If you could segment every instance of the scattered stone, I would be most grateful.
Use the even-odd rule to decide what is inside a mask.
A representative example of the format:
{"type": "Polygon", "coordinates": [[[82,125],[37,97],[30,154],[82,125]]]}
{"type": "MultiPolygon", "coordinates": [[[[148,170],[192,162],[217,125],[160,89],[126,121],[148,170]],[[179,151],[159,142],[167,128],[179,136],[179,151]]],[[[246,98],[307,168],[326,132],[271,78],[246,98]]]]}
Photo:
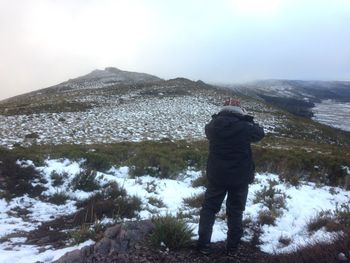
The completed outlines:
{"type": "MultiPolygon", "coordinates": [[[[62,106],[55,98],[54,94],[62,94],[58,91],[53,92],[52,96],[44,100],[46,104],[52,104],[54,109],[48,109],[42,106],[32,113],[24,114],[28,109],[20,110],[19,115],[2,115],[0,110],[0,146],[11,148],[15,144],[22,146],[53,144],[69,144],[110,143],[126,141],[161,140],[166,137],[171,140],[196,139],[203,139],[205,135],[203,129],[204,125],[210,120],[211,115],[221,109],[222,97],[228,96],[225,90],[219,91],[210,87],[204,87],[192,82],[181,80],[175,80],[155,85],[147,85],[134,88],[128,86],[115,89],[105,89],[77,91],[72,91],[63,95],[67,101],[62,106]],[[143,92],[154,91],[154,95],[144,97],[143,92]],[[182,129],[173,129],[181,125],[182,129]],[[32,133],[40,130],[40,134],[32,133]],[[157,96],[160,91],[163,96],[157,96]],[[67,108],[75,108],[73,111],[67,108]]],[[[280,127],[283,121],[280,115],[276,115],[276,111],[259,102],[248,100],[244,102],[260,123],[269,131],[274,132],[275,127],[280,127]]],[[[34,98],[40,100],[40,96],[34,96],[34,98]]]]}

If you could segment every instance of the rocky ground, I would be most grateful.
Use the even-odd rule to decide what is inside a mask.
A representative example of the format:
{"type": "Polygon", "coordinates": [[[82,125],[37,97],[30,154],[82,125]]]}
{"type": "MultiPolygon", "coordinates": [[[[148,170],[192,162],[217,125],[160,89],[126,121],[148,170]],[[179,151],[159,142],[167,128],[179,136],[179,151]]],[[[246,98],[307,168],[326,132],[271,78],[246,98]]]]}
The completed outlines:
{"type": "Polygon", "coordinates": [[[67,253],[55,263],[86,263],[99,262],[103,263],[122,262],[148,263],[155,262],[185,262],[183,263],[197,262],[267,262],[268,258],[266,254],[247,243],[242,243],[234,257],[228,257],[225,253],[225,246],[224,242],[219,242],[212,244],[216,252],[208,256],[203,255],[196,250],[195,241],[187,247],[179,250],[170,250],[165,247],[161,248],[152,247],[147,240],[147,235],[153,230],[153,225],[151,221],[141,221],[120,225],[116,225],[107,229],[104,234],[103,238],[95,244],[67,253]]]}

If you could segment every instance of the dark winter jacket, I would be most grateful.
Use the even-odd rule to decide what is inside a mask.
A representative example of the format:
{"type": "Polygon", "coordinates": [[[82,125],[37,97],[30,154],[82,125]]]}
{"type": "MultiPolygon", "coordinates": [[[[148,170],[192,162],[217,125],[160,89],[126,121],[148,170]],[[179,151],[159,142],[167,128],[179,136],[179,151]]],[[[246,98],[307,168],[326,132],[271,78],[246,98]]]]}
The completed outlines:
{"type": "Polygon", "coordinates": [[[207,165],[207,175],[210,184],[221,187],[229,187],[244,184],[252,183],[254,179],[255,166],[252,157],[251,147],[250,144],[260,140],[265,136],[263,128],[254,122],[252,116],[238,114],[228,111],[222,111],[212,116],[212,120],[205,126],[205,132],[209,142],[209,155],[207,165]]]}

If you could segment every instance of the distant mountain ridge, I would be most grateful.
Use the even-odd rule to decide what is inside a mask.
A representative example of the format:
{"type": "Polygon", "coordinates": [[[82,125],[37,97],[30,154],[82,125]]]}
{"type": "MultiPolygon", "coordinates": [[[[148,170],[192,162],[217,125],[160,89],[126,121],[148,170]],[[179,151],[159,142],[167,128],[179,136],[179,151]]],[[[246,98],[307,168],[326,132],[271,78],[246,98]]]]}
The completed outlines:
{"type": "Polygon", "coordinates": [[[281,97],[297,99],[313,102],[320,102],[321,100],[330,99],[344,101],[350,101],[350,81],[316,81],[294,80],[285,80],[271,79],[269,80],[260,80],[243,84],[231,85],[225,85],[228,87],[238,92],[253,96],[259,96],[261,95],[275,97],[281,97]]]}
{"type": "Polygon", "coordinates": [[[315,105],[315,103],[319,103],[323,100],[333,100],[341,102],[350,102],[350,81],[314,81],[292,80],[277,80],[274,79],[270,80],[260,80],[244,84],[232,85],[226,85],[236,92],[243,95],[262,99],[266,102],[286,110],[297,115],[309,118],[313,117],[312,109],[315,105]]]}

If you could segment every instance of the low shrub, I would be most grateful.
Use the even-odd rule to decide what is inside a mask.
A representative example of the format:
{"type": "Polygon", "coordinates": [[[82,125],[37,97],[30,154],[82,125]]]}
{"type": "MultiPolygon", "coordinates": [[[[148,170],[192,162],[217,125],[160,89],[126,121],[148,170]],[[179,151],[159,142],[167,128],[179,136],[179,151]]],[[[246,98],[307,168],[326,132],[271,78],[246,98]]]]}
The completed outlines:
{"type": "Polygon", "coordinates": [[[183,199],[183,203],[188,206],[194,208],[200,208],[202,205],[204,200],[205,192],[195,195],[190,196],[192,197],[188,197],[183,199]]]}
{"type": "Polygon", "coordinates": [[[258,219],[258,223],[261,225],[275,225],[276,216],[272,211],[268,210],[263,210],[259,212],[258,219]]]}
{"type": "Polygon", "coordinates": [[[318,213],[312,218],[311,218],[307,224],[307,228],[308,232],[315,232],[324,227],[326,231],[331,232],[339,230],[338,224],[337,223],[334,217],[331,212],[332,211],[322,211],[318,213]]]}
{"type": "Polygon", "coordinates": [[[50,175],[50,177],[52,181],[52,186],[57,187],[63,185],[64,181],[64,179],[68,177],[67,174],[60,174],[55,171],[53,171],[50,175]]]}
{"type": "Polygon", "coordinates": [[[281,245],[285,247],[290,245],[292,241],[291,238],[287,237],[288,236],[281,235],[278,240],[278,241],[281,245]]]}
{"type": "Polygon", "coordinates": [[[145,190],[149,193],[158,193],[156,192],[157,186],[157,182],[154,180],[153,180],[149,182],[146,182],[146,185],[145,190]]]}
{"type": "Polygon", "coordinates": [[[61,191],[59,192],[57,192],[53,194],[54,195],[48,197],[47,200],[48,202],[58,205],[62,205],[66,203],[66,202],[69,198],[69,196],[65,193],[67,192],[61,191]]]}
{"type": "Polygon", "coordinates": [[[82,209],[77,212],[74,218],[75,225],[80,225],[84,223],[92,223],[106,216],[118,219],[123,218],[134,218],[141,209],[142,202],[139,197],[133,196],[128,196],[125,190],[119,186],[116,182],[112,182],[104,187],[102,191],[95,194],[86,200],[77,203],[77,207],[82,209]]]}
{"type": "Polygon", "coordinates": [[[82,243],[87,240],[91,238],[94,234],[90,229],[88,224],[83,224],[79,229],[70,233],[70,244],[72,245],[76,245],[82,243]]]}
{"type": "Polygon", "coordinates": [[[44,183],[42,178],[37,170],[32,166],[22,166],[17,163],[17,157],[11,156],[0,156],[0,177],[1,175],[0,187],[3,189],[1,194],[3,198],[10,199],[28,194],[28,196],[33,198],[38,197],[42,194],[41,193],[47,189],[41,185],[36,183],[44,183]],[[31,185],[36,182],[35,186],[31,185]]]}
{"type": "Polygon", "coordinates": [[[148,198],[148,200],[149,204],[150,204],[158,208],[166,207],[166,206],[163,201],[159,198],[152,196],[148,198]]]}
{"type": "Polygon", "coordinates": [[[307,225],[308,232],[314,232],[322,228],[329,232],[346,231],[350,228],[350,205],[345,203],[338,207],[333,211],[328,210],[322,211],[317,214],[312,218],[310,220],[307,225]]]}
{"type": "Polygon", "coordinates": [[[350,243],[350,232],[348,228],[342,235],[340,235],[332,240],[332,242],[328,243],[317,242],[311,243],[306,246],[298,248],[292,252],[288,253],[271,255],[268,262],[275,263],[288,263],[311,262],[325,262],[329,263],[348,262],[345,260],[340,260],[339,257],[341,253],[345,253],[346,257],[350,257],[349,251],[350,243]]]}
{"type": "Polygon", "coordinates": [[[251,246],[258,248],[262,243],[261,239],[260,238],[263,233],[263,231],[261,225],[257,223],[253,223],[250,229],[252,232],[252,237],[250,241],[251,246]]]}
{"type": "Polygon", "coordinates": [[[115,209],[117,217],[122,218],[129,218],[129,219],[133,218],[137,216],[136,212],[141,210],[141,208],[142,202],[140,198],[134,195],[134,196],[122,198],[116,200],[115,203],[116,208],[115,209]]]}
{"type": "Polygon", "coordinates": [[[123,188],[119,186],[117,182],[111,182],[104,186],[102,193],[104,199],[117,200],[118,198],[125,197],[127,194],[126,190],[123,188]]]}
{"type": "Polygon", "coordinates": [[[182,248],[188,246],[191,241],[191,238],[194,236],[192,228],[188,226],[184,220],[175,217],[170,215],[167,215],[163,217],[158,217],[153,219],[155,226],[154,230],[150,236],[150,241],[154,246],[159,247],[163,244],[170,249],[177,249],[182,248]]]}
{"type": "Polygon", "coordinates": [[[205,176],[201,176],[192,181],[191,185],[193,185],[191,186],[195,188],[197,187],[206,186],[207,184],[207,177],[205,176]]]}
{"type": "Polygon", "coordinates": [[[345,203],[338,207],[338,205],[334,212],[335,214],[336,222],[340,225],[345,229],[350,229],[350,204],[345,204],[345,203]]]}
{"type": "Polygon", "coordinates": [[[71,183],[73,190],[80,190],[88,192],[91,192],[100,189],[100,186],[96,179],[96,175],[97,175],[96,171],[89,169],[87,169],[78,174],[74,177],[71,183]]]}
{"type": "Polygon", "coordinates": [[[86,159],[85,165],[86,165],[88,169],[102,171],[100,172],[107,171],[111,166],[111,164],[109,160],[110,158],[103,153],[88,152],[84,154],[84,158],[86,159]]]}
{"type": "Polygon", "coordinates": [[[287,198],[286,194],[281,191],[280,189],[276,189],[275,186],[278,185],[278,182],[273,180],[269,180],[268,182],[268,186],[264,186],[262,190],[255,192],[255,197],[253,201],[254,204],[258,203],[262,203],[268,208],[270,212],[274,217],[279,217],[282,213],[282,209],[286,209],[286,198],[287,198]]]}

